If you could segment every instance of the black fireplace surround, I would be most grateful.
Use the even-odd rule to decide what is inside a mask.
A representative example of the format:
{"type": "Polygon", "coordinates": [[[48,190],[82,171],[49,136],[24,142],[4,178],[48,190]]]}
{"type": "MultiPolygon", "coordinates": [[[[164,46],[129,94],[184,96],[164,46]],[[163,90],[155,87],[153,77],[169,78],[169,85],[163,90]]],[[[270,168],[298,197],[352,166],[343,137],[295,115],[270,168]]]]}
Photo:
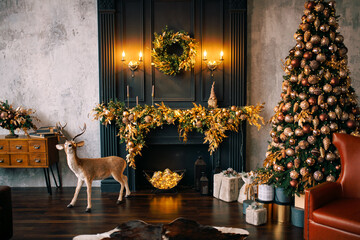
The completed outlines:
{"type": "MultiPolygon", "coordinates": [[[[212,83],[210,72],[202,60],[202,51],[207,50],[209,60],[218,59],[220,50],[224,52],[224,61],[214,72],[215,90],[219,107],[225,107],[233,105],[242,106],[246,104],[246,52],[247,0],[98,0],[99,71],[100,93],[100,102],[108,103],[112,98],[127,102],[127,85],[130,91],[130,107],[134,106],[137,96],[140,104],[151,105],[153,100],[155,104],[163,102],[169,107],[182,109],[191,108],[194,103],[206,106],[212,83]],[[162,74],[151,63],[151,50],[155,32],[159,33],[167,27],[175,31],[185,31],[198,42],[198,53],[195,66],[192,71],[184,72],[174,77],[162,74]],[[121,54],[124,50],[127,60],[137,60],[139,51],[143,52],[143,61],[132,79],[130,70],[121,60],[121,54]],[[154,99],[150,96],[154,85],[154,99]]],[[[230,133],[214,155],[210,156],[207,144],[203,144],[203,136],[199,133],[191,133],[186,144],[179,137],[175,126],[167,126],[153,130],[146,139],[146,145],[141,156],[136,158],[137,169],[126,169],[132,191],[138,190],[149,186],[142,174],[142,170],[186,169],[185,177],[181,180],[181,184],[189,186],[193,185],[194,164],[198,156],[202,156],[207,164],[207,175],[211,184],[213,171],[217,167],[224,169],[231,167],[238,171],[243,171],[245,167],[245,125],[236,133],[230,133]]],[[[116,127],[112,125],[107,127],[101,126],[101,156],[117,155],[125,158],[126,154],[124,143],[120,145],[116,127]]],[[[102,180],[102,191],[118,191],[119,187],[117,182],[112,179],[102,180]]]]}

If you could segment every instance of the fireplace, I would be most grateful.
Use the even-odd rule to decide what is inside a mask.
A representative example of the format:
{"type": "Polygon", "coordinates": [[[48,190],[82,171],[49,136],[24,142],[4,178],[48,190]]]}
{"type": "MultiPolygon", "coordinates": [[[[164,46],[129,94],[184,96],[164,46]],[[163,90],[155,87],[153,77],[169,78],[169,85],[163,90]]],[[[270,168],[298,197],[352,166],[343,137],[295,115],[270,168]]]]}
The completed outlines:
{"type": "MultiPolygon", "coordinates": [[[[206,1],[182,0],[171,1],[155,0],[98,0],[99,73],[100,102],[106,103],[115,98],[133,107],[138,99],[140,105],[149,105],[164,102],[168,107],[185,109],[193,107],[193,103],[207,106],[213,79],[215,82],[215,90],[219,107],[225,107],[233,105],[244,106],[246,102],[246,52],[247,0],[233,0],[229,1],[217,0],[206,1]],[[174,76],[163,74],[152,65],[151,49],[153,48],[154,32],[160,33],[167,26],[171,30],[188,32],[191,37],[197,40],[199,46],[197,58],[193,69],[174,76]],[[206,49],[209,57],[221,50],[225,53],[222,65],[215,70],[213,78],[201,59],[201,53],[206,49]],[[134,75],[121,61],[121,54],[125,49],[127,56],[137,56],[140,50],[143,54],[143,60],[141,65],[134,75]]],[[[133,190],[150,187],[143,176],[142,170],[186,169],[185,177],[179,183],[188,187],[193,185],[194,163],[198,156],[202,155],[208,166],[209,183],[212,183],[212,172],[219,162],[223,169],[230,167],[242,172],[245,168],[245,126],[241,126],[238,134],[229,133],[229,137],[221,145],[212,158],[207,151],[208,145],[203,143],[203,135],[199,133],[191,133],[187,144],[179,140],[176,127],[166,127],[152,130],[146,141],[147,146],[143,150],[143,156],[136,159],[137,170],[127,169],[126,173],[129,177],[129,184],[133,190]]],[[[116,155],[126,157],[125,144],[120,145],[115,126],[101,127],[101,156],[116,155]]],[[[101,187],[105,192],[106,186],[112,181],[104,180],[101,187]]],[[[109,191],[117,191],[118,186],[108,187],[109,191]]]]}

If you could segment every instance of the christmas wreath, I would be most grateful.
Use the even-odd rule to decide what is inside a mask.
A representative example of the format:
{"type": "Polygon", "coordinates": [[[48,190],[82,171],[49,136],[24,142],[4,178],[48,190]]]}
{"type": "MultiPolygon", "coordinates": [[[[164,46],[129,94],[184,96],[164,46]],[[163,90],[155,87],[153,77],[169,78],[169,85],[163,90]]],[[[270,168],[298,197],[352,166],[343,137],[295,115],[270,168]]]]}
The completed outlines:
{"type": "Polygon", "coordinates": [[[180,70],[188,71],[193,67],[195,63],[195,59],[197,51],[196,49],[197,45],[195,39],[191,38],[187,33],[183,31],[175,32],[166,28],[161,34],[154,33],[155,38],[153,42],[153,48],[151,52],[153,59],[153,65],[161,72],[165,74],[174,76],[182,71],[180,70]]]}

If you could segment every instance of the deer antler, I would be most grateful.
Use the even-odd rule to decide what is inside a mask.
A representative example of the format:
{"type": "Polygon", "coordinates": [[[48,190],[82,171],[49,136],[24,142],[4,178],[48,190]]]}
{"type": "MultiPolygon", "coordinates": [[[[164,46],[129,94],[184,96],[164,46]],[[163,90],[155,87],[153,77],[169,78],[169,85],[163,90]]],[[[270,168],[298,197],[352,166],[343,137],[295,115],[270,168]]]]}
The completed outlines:
{"type": "Polygon", "coordinates": [[[84,126],[85,127],[81,128],[80,127],[81,133],[75,136],[72,140],[73,141],[78,137],[85,133],[86,129],[86,125],[84,122],[84,126]]]}
{"type": "Polygon", "coordinates": [[[58,141],[60,141],[60,137],[62,137],[66,139],[67,140],[68,140],[66,136],[64,135],[63,130],[67,125],[67,124],[66,122],[64,126],[63,127],[59,121],[57,124],[56,122],[56,127],[58,130],[58,135],[57,133],[58,137],[58,141]]]}

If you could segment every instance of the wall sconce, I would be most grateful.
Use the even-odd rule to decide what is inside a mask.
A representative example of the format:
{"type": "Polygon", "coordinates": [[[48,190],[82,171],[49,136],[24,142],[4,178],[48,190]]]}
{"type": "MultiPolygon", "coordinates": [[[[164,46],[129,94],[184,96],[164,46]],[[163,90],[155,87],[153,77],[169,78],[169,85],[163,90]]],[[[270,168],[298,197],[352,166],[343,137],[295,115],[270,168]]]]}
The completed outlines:
{"type": "Polygon", "coordinates": [[[137,61],[133,61],[135,60],[128,61],[130,62],[126,64],[125,61],[125,53],[123,50],[122,54],[122,58],[121,61],[128,66],[128,67],[132,73],[132,76],[130,77],[134,78],[134,73],[138,68],[141,63],[142,63],[143,59],[142,53],[140,50],[139,56],[139,60],[137,61]]]}
{"type": "Polygon", "coordinates": [[[223,56],[223,51],[220,52],[220,56],[219,60],[208,60],[207,58],[207,54],[206,49],[203,54],[203,60],[205,64],[206,64],[208,68],[211,72],[211,77],[212,79],[214,75],[213,74],[214,70],[222,63],[224,59],[223,56]]]}
{"type": "Polygon", "coordinates": [[[203,59],[202,59],[207,66],[211,73],[210,76],[213,83],[212,84],[209,100],[208,98],[208,107],[211,108],[217,108],[217,100],[214,88],[215,88],[214,74],[213,73],[220,64],[223,63],[224,58],[223,57],[223,51],[220,52],[220,56],[219,60],[208,60],[207,58],[207,54],[206,49],[203,54],[203,59]]]}

